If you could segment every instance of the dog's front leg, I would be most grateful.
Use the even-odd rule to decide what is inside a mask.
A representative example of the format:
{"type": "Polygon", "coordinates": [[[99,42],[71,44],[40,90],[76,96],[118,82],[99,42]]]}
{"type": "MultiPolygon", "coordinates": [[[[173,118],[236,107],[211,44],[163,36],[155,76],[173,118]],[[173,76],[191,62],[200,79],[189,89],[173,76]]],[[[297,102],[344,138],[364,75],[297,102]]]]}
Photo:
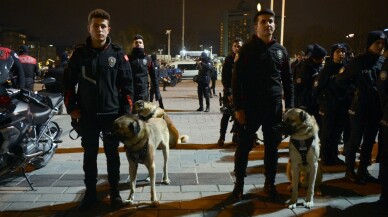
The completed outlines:
{"type": "Polygon", "coordinates": [[[134,197],[135,189],[136,185],[137,175],[138,164],[134,162],[131,160],[129,160],[129,167],[130,185],[130,193],[126,202],[132,205],[134,201],[134,197]]]}
{"type": "Polygon", "coordinates": [[[316,176],[318,168],[318,162],[313,162],[309,163],[310,167],[309,169],[310,175],[309,173],[308,188],[306,198],[306,202],[304,203],[304,207],[308,208],[312,208],[314,206],[314,202],[313,201],[315,184],[316,176]]]}
{"type": "Polygon", "coordinates": [[[293,162],[291,166],[292,170],[291,172],[292,176],[292,191],[290,200],[288,204],[288,208],[291,209],[292,209],[296,208],[298,197],[298,191],[300,175],[299,169],[300,170],[299,166],[297,162],[293,162]]]}
{"type": "Polygon", "coordinates": [[[155,186],[156,173],[155,172],[155,163],[153,162],[148,168],[150,179],[150,184],[151,196],[151,200],[152,206],[157,207],[159,206],[159,202],[156,195],[155,186]]]}

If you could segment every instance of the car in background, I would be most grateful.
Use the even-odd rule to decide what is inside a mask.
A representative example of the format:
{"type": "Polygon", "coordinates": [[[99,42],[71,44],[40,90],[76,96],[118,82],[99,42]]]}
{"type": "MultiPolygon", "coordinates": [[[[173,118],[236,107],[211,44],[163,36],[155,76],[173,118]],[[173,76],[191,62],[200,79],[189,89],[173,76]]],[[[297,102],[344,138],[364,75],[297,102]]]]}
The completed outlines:
{"type": "Polygon", "coordinates": [[[198,74],[197,63],[194,61],[176,61],[178,62],[174,62],[170,63],[170,66],[174,66],[175,69],[180,69],[182,73],[182,78],[185,79],[190,79],[194,77],[194,76],[198,74]]]}

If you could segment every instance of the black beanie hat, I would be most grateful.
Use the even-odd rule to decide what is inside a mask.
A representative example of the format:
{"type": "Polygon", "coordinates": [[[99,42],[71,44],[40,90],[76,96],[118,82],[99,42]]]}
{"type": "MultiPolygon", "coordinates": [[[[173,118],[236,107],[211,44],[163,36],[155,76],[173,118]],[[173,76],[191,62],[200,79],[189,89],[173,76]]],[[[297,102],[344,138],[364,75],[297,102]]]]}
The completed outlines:
{"type": "Polygon", "coordinates": [[[335,43],[337,44],[333,44],[331,48],[331,57],[333,56],[335,51],[338,49],[340,49],[344,51],[345,53],[346,51],[346,46],[345,48],[344,44],[340,43],[335,43]]]}
{"type": "Polygon", "coordinates": [[[374,42],[380,39],[384,39],[386,42],[386,34],[385,36],[384,32],[380,31],[372,31],[368,34],[366,48],[368,49],[374,42]]]}
{"type": "Polygon", "coordinates": [[[29,47],[25,45],[21,45],[19,48],[19,53],[28,53],[29,52],[28,48],[29,47]]]}
{"type": "Polygon", "coordinates": [[[313,49],[314,45],[313,44],[309,44],[306,49],[305,52],[305,54],[307,57],[311,56],[311,53],[313,49]]]}
{"type": "Polygon", "coordinates": [[[317,44],[314,44],[311,54],[311,57],[314,58],[320,59],[321,58],[325,57],[327,53],[325,49],[317,44]]]}

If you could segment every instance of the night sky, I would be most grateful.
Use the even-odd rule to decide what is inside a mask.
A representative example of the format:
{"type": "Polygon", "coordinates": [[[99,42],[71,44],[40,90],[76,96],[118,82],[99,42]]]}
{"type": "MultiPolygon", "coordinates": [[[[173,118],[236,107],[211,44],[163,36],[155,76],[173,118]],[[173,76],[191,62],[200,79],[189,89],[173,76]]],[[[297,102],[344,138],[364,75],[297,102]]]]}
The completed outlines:
{"type": "MultiPolygon", "coordinates": [[[[171,38],[173,52],[181,47],[182,13],[182,0],[44,0],[0,0],[1,16],[0,23],[1,27],[10,27],[24,30],[27,34],[43,38],[44,40],[57,46],[70,46],[83,41],[88,35],[86,27],[88,14],[92,9],[99,8],[107,10],[111,15],[112,37],[120,30],[131,28],[151,33],[153,40],[160,44],[167,44],[167,37],[164,30],[172,29],[171,38]]],[[[364,34],[359,40],[363,43],[365,39],[364,35],[369,31],[388,27],[388,11],[387,0],[286,0],[285,27],[285,46],[292,50],[301,48],[310,43],[322,43],[327,49],[331,43],[347,40],[344,37],[349,33],[364,34]]],[[[212,45],[216,53],[219,49],[220,24],[224,11],[236,9],[240,0],[186,0],[186,6],[185,39],[195,36],[199,44],[203,44],[205,48],[212,45]]],[[[275,0],[275,11],[279,16],[281,13],[281,0],[275,0]]],[[[269,7],[270,0],[261,0],[263,7],[269,7]]],[[[253,5],[254,0],[245,0],[253,5]]],[[[197,50],[200,48],[188,48],[192,50],[197,50]]],[[[277,26],[277,31],[280,31],[280,26],[277,26]]]]}

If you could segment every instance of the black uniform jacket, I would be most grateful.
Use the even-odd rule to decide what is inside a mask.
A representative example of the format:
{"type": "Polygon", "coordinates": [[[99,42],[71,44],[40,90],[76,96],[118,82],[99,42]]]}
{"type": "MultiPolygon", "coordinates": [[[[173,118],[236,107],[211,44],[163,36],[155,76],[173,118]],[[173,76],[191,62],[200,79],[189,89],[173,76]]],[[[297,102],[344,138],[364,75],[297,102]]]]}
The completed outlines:
{"type": "Polygon", "coordinates": [[[91,40],[89,36],[86,41],[86,44],[76,48],[68,63],[68,66],[65,71],[64,84],[65,82],[65,103],[68,114],[75,109],[80,109],[81,115],[90,114],[123,114],[130,113],[132,104],[133,94],[133,85],[132,74],[128,59],[120,47],[112,44],[109,37],[105,46],[100,49],[93,49],[91,46],[91,40]]]}
{"type": "Polygon", "coordinates": [[[228,96],[232,94],[232,74],[234,63],[234,59],[235,55],[234,53],[230,55],[228,55],[225,59],[225,60],[224,64],[222,68],[222,81],[221,79],[224,88],[224,92],[225,96],[228,96]]]}
{"type": "Polygon", "coordinates": [[[383,121],[384,119],[385,123],[388,123],[388,75],[388,59],[386,58],[382,67],[378,80],[377,85],[380,98],[380,101],[382,109],[383,115],[383,121]]]}
{"type": "Polygon", "coordinates": [[[294,106],[292,73],[290,68],[289,57],[286,49],[274,40],[270,43],[266,44],[254,34],[252,38],[248,43],[245,43],[239,52],[239,57],[235,64],[232,77],[232,89],[234,102],[236,110],[242,109],[246,108],[247,104],[256,106],[261,105],[267,105],[281,100],[284,93],[285,105],[286,108],[291,108],[294,106]]]}
{"type": "Polygon", "coordinates": [[[322,70],[318,75],[317,79],[314,84],[314,94],[317,98],[319,103],[324,103],[329,100],[330,101],[337,101],[342,100],[346,98],[347,94],[346,90],[340,87],[337,82],[337,77],[345,65],[344,62],[339,63],[335,63],[331,58],[327,58],[324,66],[322,70]]]}
{"type": "Polygon", "coordinates": [[[374,55],[368,52],[366,52],[356,57],[345,66],[340,72],[337,78],[338,84],[342,87],[353,93],[353,100],[352,104],[350,108],[351,111],[356,111],[358,108],[366,106],[379,106],[379,101],[377,89],[377,79],[381,70],[384,59],[383,57],[378,55],[374,55]]]}

